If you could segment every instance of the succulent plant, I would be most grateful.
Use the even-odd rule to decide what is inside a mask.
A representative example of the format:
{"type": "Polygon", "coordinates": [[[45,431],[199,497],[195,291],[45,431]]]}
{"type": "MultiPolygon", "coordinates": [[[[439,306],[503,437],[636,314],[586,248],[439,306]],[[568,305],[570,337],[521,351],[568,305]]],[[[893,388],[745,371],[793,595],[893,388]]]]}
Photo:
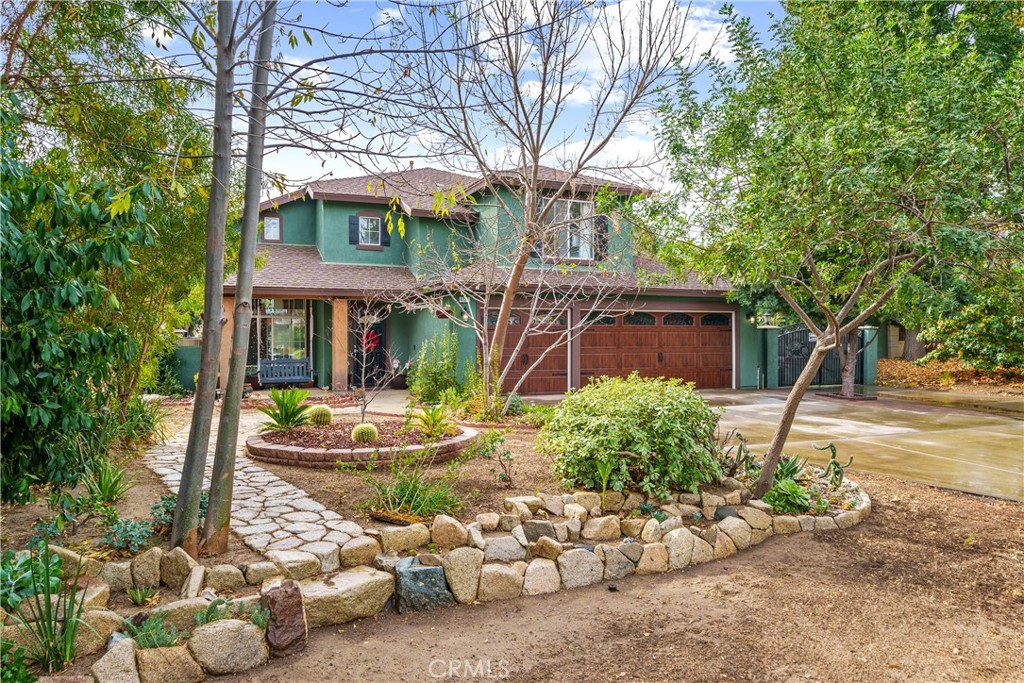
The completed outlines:
{"type": "Polygon", "coordinates": [[[368,423],[360,423],[355,426],[351,433],[352,440],[357,443],[372,443],[378,439],[378,431],[375,425],[368,423]]]}
{"type": "Polygon", "coordinates": [[[323,426],[330,425],[332,421],[332,413],[329,407],[325,405],[316,405],[311,407],[307,414],[311,424],[319,426],[323,426]]]}

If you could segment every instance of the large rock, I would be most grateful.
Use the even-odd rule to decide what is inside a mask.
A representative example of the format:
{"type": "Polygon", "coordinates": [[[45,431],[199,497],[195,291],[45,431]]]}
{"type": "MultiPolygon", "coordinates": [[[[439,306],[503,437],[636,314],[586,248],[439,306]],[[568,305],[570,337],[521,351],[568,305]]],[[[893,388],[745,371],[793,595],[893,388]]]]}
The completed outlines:
{"type": "Polygon", "coordinates": [[[566,519],[573,520],[578,520],[583,524],[589,516],[588,509],[576,503],[569,503],[564,506],[563,514],[566,519]]]}
{"type": "Polygon", "coordinates": [[[642,574],[661,573],[668,570],[669,562],[669,556],[666,546],[662,543],[653,543],[644,545],[644,550],[639,562],[637,564],[637,574],[642,574]]]}
{"type": "Polygon", "coordinates": [[[552,515],[559,517],[563,516],[564,506],[564,502],[560,495],[552,495],[541,493],[537,496],[541,499],[543,509],[552,515]]]}
{"type": "Polygon", "coordinates": [[[797,533],[801,531],[801,525],[795,516],[782,515],[773,518],[773,529],[776,534],[786,534],[797,533]]]}
{"type": "Polygon", "coordinates": [[[482,602],[511,599],[518,597],[522,592],[524,576],[516,567],[497,564],[484,564],[481,569],[478,598],[482,602]]]}
{"type": "Polygon", "coordinates": [[[617,512],[622,509],[626,499],[626,496],[620,492],[616,491],[606,491],[602,505],[603,512],[617,512]]]}
{"type": "Polygon", "coordinates": [[[714,559],[723,559],[737,552],[736,546],[727,533],[718,533],[714,547],[714,559]]]}
{"type": "Polygon", "coordinates": [[[285,577],[297,580],[301,580],[315,576],[320,570],[320,563],[316,555],[308,552],[297,550],[285,550],[281,551],[270,551],[266,553],[267,558],[274,563],[285,577]]]}
{"type": "Polygon", "coordinates": [[[131,562],[131,573],[134,585],[138,587],[159,587],[161,574],[161,561],[163,553],[161,547],[153,547],[136,556],[131,562]]]}
{"type": "Polygon", "coordinates": [[[593,541],[606,541],[617,540],[620,535],[620,527],[619,518],[614,515],[602,516],[604,517],[591,518],[585,523],[581,532],[581,537],[586,540],[593,541]]]}
{"type": "Polygon", "coordinates": [[[574,549],[562,553],[557,560],[560,575],[563,586],[568,589],[586,586],[601,581],[604,573],[604,565],[595,554],[584,549],[574,549]]]}
{"type": "Polygon", "coordinates": [[[188,599],[198,597],[202,591],[205,580],[206,568],[202,565],[197,565],[191,569],[182,586],[179,595],[179,599],[188,599]]]}
{"type": "Polygon", "coordinates": [[[616,548],[624,555],[635,564],[639,560],[642,555],[643,549],[643,544],[635,542],[624,542],[617,545],[616,548]]]}
{"type": "Polygon", "coordinates": [[[750,544],[750,537],[751,527],[742,519],[738,517],[728,517],[718,522],[718,526],[720,534],[723,532],[729,536],[738,550],[742,550],[748,548],[750,544]]]}
{"type": "Polygon", "coordinates": [[[694,536],[687,528],[679,528],[669,532],[663,537],[662,541],[668,552],[668,568],[672,570],[684,568],[690,564],[692,558],[694,542],[694,536]]]}
{"type": "Polygon", "coordinates": [[[676,515],[665,519],[659,523],[659,530],[662,536],[670,532],[683,526],[683,520],[681,516],[676,515]]]}
{"type": "Polygon", "coordinates": [[[162,554],[160,561],[160,580],[166,586],[174,590],[180,591],[193,567],[199,565],[182,547],[176,547],[170,551],[162,554]]]}
{"type": "Polygon", "coordinates": [[[576,543],[579,539],[582,528],[582,522],[578,519],[570,519],[565,522],[568,540],[570,542],[576,543]]]}
{"type": "Polygon", "coordinates": [[[527,595],[537,595],[556,592],[560,587],[561,581],[556,563],[550,559],[538,558],[531,561],[526,570],[523,585],[523,593],[527,595]]]}
{"type": "Polygon", "coordinates": [[[714,559],[714,549],[709,543],[701,538],[695,536],[694,541],[693,550],[691,558],[691,564],[695,565],[705,563],[714,559]]]}
{"type": "Polygon", "coordinates": [[[263,631],[256,625],[235,619],[222,619],[197,627],[192,633],[187,645],[193,656],[206,671],[214,675],[243,672],[266,663],[269,658],[269,651],[264,639],[263,631]]]}
{"type": "Polygon", "coordinates": [[[378,541],[368,536],[356,536],[342,546],[339,551],[339,562],[341,567],[345,568],[371,564],[381,551],[381,547],[378,541]]]}
{"type": "Polygon", "coordinates": [[[620,521],[620,529],[622,535],[636,539],[639,538],[648,520],[645,518],[628,518],[620,521]]]}
{"type": "Polygon", "coordinates": [[[628,575],[634,573],[635,567],[633,562],[615,547],[606,545],[601,546],[604,556],[604,573],[603,578],[606,580],[615,580],[623,578],[628,575]]]}
{"type": "Polygon", "coordinates": [[[90,667],[90,672],[97,683],[141,683],[136,663],[136,644],[134,640],[126,638],[116,643],[99,659],[90,667]]]}
{"type": "Polygon", "coordinates": [[[430,527],[430,537],[432,542],[443,549],[465,546],[468,540],[468,532],[463,524],[458,520],[447,515],[436,515],[430,527]]]}
{"type": "Polygon", "coordinates": [[[815,528],[815,517],[810,515],[798,515],[797,520],[799,524],[802,531],[813,531],[815,528]]]}
{"type": "Polygon", "coordinates": [[[78,566],[81,565],[81,575],[96,578],[100,576],[104,563],[94,558],[85,557],[73,551],[58,545],[49,544],[49,551],[53,554],[59,555],[63,562],[62,566],[65,575],[70,576],[75,575],[78,566]]]}
{"type": "Polygon", "coordinates": [[[196,625],[195,617],[196,613],[207,608],[211,601],[202,597],[180,600],[152,609],[151,615],[163,615],[165,625],[173,627],[180,631],[188,630],[196,625]]]}
{"type": "Polygon", "coordinates": [[[118,562],[104,562],[99,574],[99,578],[110,587],[110,590],[115,593],[120,593],[133,585],[131,573],[131,562],[127,560],[118,562]]]}
{"type": "Polygon", "coordinates": [[[218,592],[230,592],[238,590],[246,585],[246,580],[241,570],[236,566],[229,564],[222,564],[207,568],[205,582],[207,586],[218,592]]]}
{"type": "Polygon", "coordinates": [[[581,506],[588,511],[596,507],[601,507],[601,497],[599,493],[586,491],[578,491],[573,494],[575,503],[581,506]]]}
{"type": "Polygon", "coordinates": [[[653,543],[661,541],[662,534],[660,524],[658,520],[651,518],[645,525],[640,535],[640,539],[645,543],[653,543]]]}
{"type": "Polygon", "coordinates": [[[322,573],[329,573],[338,570],[340,565],[339,556],[339,548],[337,544],[325,541],[318,541],[305,544],[299,547],[299,551],[309,553],[315,556],[319,562],[318,572],[322,573]]]}
{"type": "Polygon", "coordinates": [[[202,668],[194,659],[186,646],[175,646],[162,648],[142,648],[136,650],[136,659],[140,683],[201,683],[207,679],[202,668]]]}
{"type": "Polygon", "coordinates": [[[82,600],[84,610],[93,609],[106,609],[110,596],[110,587],[104,582],[97,578],[82,576],[78,580],[78,585],[80,589],[84,590],[84,597],[75,598],[82,600]]]}
{"type": "Polygon", "coordinates": [[[737,509],[737,514],[753,528],[751,529],[766,530],[772,527],[772,517],[764,512],[752,507],[741,507],[737,509]]]}
{"type": "Polygon", "coordinates": [[[835,520],[830,517],[823,516],[815,518],[815,530],[821,531],[822,530],[837,530],[838,528],[835,520]]]}
{"type": "Polygon", "coordinates": [[[259,561],[246,566],[245,571],[245,578],[247,583],[251,585],[260,585],[264,580],[280,573],[280,571],[275,563],[270,561],[259,561]]]}
{"type": "Polygon", "coordinates": [[[389,598],[394,594],[394,578],[391,574],[367,567],[357,567],[320,580],[304,581],[301,585],[309,628],[345,623],[360,618],[371,616],[381,611],[389,598]]]}
{"type": "Polygon", "coordinates": [[[297,654],[306,648],[308,637],[308,628],[301,590],[299,584],[292,580],[285,580],[281,585],[267,590],[261,600],[261,605],[270,611],[270,618],[268,623],[266,636],[271,657],[285,657],[297,654]]]}
{"type": "Polygon", "coordinates": [[[503,499],[504,509],[509,512],[513,512],[517,508],[517,504],[525,505],[531,514],[535,514],[543,505],[542,499],[536,496],[519,496],[503,499]]]}
{"type": "Polygon", "coordinates": [[[380,541],[384,552],[396,551],[401,552],[429,545],[430,541],[430,531],[424,524],[413,524],[406,527],[387,527],[380,529],[380,541]]]}
{"type": "Polygon", "coordinates": [[[469,546],[482,550],[486,547],[486,541],[482,533],[480,523],[474,522],[467,525],[466,526],[469,537],[469,546]]]}
{"type": "Polygon", "coordinates": [[[530,553],[532,557],[539,557],[554,560],[563,552],[563,547],[558,541],[551,537],[543,536],[530,545],[530,553]]]}
{"type": "Polygon", "coordinates": [[[405,557],[396,564],[396,580],[397,608],[400,613],[411,611],[423,611],[454,604],[455,600],[446,583],[444,569],[440,566],[423,566],[416,557],[405,557]]]}
{"type": "Polygon", "coordinates": [[[497,513],[490,512],[492,513],[481,513],[476,516],[476,521],[477,523],[483,531],[493,531],[498,528],[500,521],[500,515],[497,513]]]}
{"type": "Polygon", "coordinates": [[[852,527],[861,521],[861,517],[858,511],[844,511],[837,515],[835,519],[838,528],[845,529],[852,527]]]}
{"type": "Polygon", "coordinates": [[[74,640],[76,656],[88,655],[99,651],[104,647],[112,634],[123,627],[124,619],[117,613],[107,609],[85,610],[82,615],[82,622],[78,626],[74,640]]]}
{"type": "Polygon", "coordinates": [[[484,552],[476,548],[462,547],[453,550],[446,555],[441,563],[448,584],[455,599],[460,603],[470,603],[476,600],[480,581],[481,569],[484,559],[484,552]]]}
{"type": "Polygon", "coordinates": [[[501,536],[487,539],[485,550],[485,560],[489,562],[494,561],[510,562],[525,559],[526,555],[526,550],[514,536],[501,536]]]}
{"type": "Polygon", "coordinates": [[[524,521],[522,527],[526,540],[530,543],[535,542],[544,537],[551,539],[556,539],[557,537],[553,524],[549,520],[535,519],[524,521]]]}

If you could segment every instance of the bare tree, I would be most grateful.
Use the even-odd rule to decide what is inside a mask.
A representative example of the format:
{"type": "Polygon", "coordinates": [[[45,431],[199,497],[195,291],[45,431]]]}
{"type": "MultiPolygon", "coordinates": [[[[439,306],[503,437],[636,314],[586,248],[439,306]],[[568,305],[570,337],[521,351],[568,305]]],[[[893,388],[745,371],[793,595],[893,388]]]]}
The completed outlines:
{"type": "MultiPolygon", "coordinates": [[[[494,0],[486,11],[466,18],[443,37],[446,45],[462,49],[424,55],[420,62],[402,66],[428,101],[419,118],[419,135],[433,156],[453,170],[481,180],[449,191],[441,213],[467,195],[487,197],[487,204],[476,207],[482,216],[499,217],[494,224],[454,230],[457,255],[432,259],[437,270],[429,291],[421,290],[416,303],[440,312],[453,308],[455,323],[473,328],[483,351],[484,407],[492,409],[520,348],[530,335],[553,335],[551,347],[574,338],[599,315],[616,304],[632,268],[631,245],[616,244],[616,251],[606,247],[620,236],[614,216],[574,215],[568,200],[593,200],[605,186],[608,195],[636,195],[643,190],[621,179],[634,178],[653,162],[643,155],[609,161],[613,141],[629,125],[653,115],[657,90],[677,65],[695,67],[699,62],[695,39],[686,32],[690,8],[647,0],[613,7],[575,0],[494,0]],[[528,319],[512,356],[506,353],[506,339],[513,314],[528,319]],[[578,305],[586,309],[583,316],[567,316],[578,305]],[[617,262],[614,254],[625,250],[625,258],[617,262]]],[[[420,35],[430,35],[431,25],[422,17],[411,17],[420,35]]],[[[541,356],[517,380],[515,387],[543,360],[541,356]]]]}
{"type": "Polygon", "coordinates": [[[351,365],[354,370],[354,394],[360,408],[360,423],[365,422],[368,408],[381,392],[391,386],[394,381],[408,369],[409,361],[402,362],[394,350],[386,347],[382,327],[391,313],[392,304],[371,296],[363,300],[352,302],[349,308],[350,332],[355,342],[352,346],[351,365]]]}

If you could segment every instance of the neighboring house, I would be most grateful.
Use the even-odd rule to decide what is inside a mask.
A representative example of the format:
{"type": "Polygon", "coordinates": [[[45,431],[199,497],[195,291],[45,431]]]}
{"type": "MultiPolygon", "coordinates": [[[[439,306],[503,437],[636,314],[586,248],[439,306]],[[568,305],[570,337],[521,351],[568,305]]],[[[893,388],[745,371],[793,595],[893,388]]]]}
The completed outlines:
{"type": "MultiPolygon", "coordinates": [[[[261,384],[287,382],[346,389],[352,384],[351,350],[356,341],[350,333],[349,304],[355,300],[383,300],[430,277],[421,245],[446,241],[453,231],[501,231],[503,218],[480,180],[426,167],[381,175],[321,181],[261,205],[263,226],[257,251],[266,262],[255,274],[253,296],[256,303],[249,357],[250,375],[261,384]],[[436,216],[436,193],[457,186],[474,199],[454,207],[444,221],[436,216]],[[404,220],[405,238],[387,230],[386,214],[391,209],[404,220]]],[[[657,263],[633,255],[629,226],[616,223],[609,232],[609,218],[594,215],[593,196],[608,181],[584,176],[574,184],[574,196],[555,207],[573,218],[575,229],[538,248],[538,257],[581,266],[579,274],[608,263],[624,284],[623,315],[604,317],[562,348],[553,351],[520,388],[523,394],[553,394],[584,385],[592,376],[628,374],[637,369],[642,375],[676,377],[695,382],[698,388],[753,388],[777,385],[769,358],[771,342],[739,306],[726,300],[727,284],[721,281],[709,287],[692,278],[642,287],[635,273],[662,270],[657,263]]],[[[452,329],[458,334],[461,361],[475,363],[478,351],[473,333],[426,310],[407,310],[396,305],[373,337],[403,360],[414,358],[429,338],[452,329]]],[[[551,342],[542,335],[530,338],[520,352],[527,361],[551,342]]],[[[224,285],[225,308],[230,320],[236,283],[232,276],[224,285]]],[[[513,315],[508,338],[512,342],[522,334],[520,317],[513,315]]],[[[225,333],[220,367],[227,368],[231,323],[225,333]]],[[[553,187],[561,182],[560,172],[548,168],[544,181],[553,187]]],[[[638,188],[612,184],[612,192],[631,193],[638,188]]],[[[569,315],[581,315],[575,305],[569,315]]]]}

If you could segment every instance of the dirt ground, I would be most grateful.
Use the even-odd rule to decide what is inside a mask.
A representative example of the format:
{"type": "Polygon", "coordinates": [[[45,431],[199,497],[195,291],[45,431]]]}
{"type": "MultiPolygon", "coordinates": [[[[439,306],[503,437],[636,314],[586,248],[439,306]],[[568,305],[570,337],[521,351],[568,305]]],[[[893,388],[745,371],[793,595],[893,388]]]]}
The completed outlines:
{"type": "Polygon", "coordinates": [[[865,523],[850,530],[775,538],[726,560],[668,574],[628,578],[618,583],[616,593],[603,584],[550,595],[404,615],[389,612],[377,618],[312,632],[308,649],[296,657],[273,661],[255,674],[221,678],[224,683],[257,679],[266,683],[345,680],[358,681],[506,680],[511,681],[688,681],[780,681],[1024,681],[1024,509],[1020,504],[950,492],[879,476],[859,476],[872,498],[874,513],[865,523]]]}
{"type": "MultiPolygon", "coordinates": [[[[538,491],[551,492],[560,490],[559,483],[551,472],[551,459],[536,452],[535,442],[537,430],[519,428],[506,435],[506,445],[513,454],[512,487],[505,487],[497,478],[497,464],[493,459],[477,458],[466,463],[460,470],[457,491],[466,506],[454,515],[463,520],[472,521],[478,513],[501,511],[504,497],[516,495],[533,495],[538,491]]],[[[344,517],[366,526],[373,526],[381,524],[367,516],[363,506],[372,494],[372,489],[360,473],[312,469],[259,462],[260,466],[273,472],[290,483],[306,491],[311,497],[344,517]]],[[[383,481],[390,481],[391,475],[387,470],[377,470],[373,475],[383,481]]],[[[445,472],[445,465],[439,465],[430,469],[434,476],[439,476],[445,472]]]]}

